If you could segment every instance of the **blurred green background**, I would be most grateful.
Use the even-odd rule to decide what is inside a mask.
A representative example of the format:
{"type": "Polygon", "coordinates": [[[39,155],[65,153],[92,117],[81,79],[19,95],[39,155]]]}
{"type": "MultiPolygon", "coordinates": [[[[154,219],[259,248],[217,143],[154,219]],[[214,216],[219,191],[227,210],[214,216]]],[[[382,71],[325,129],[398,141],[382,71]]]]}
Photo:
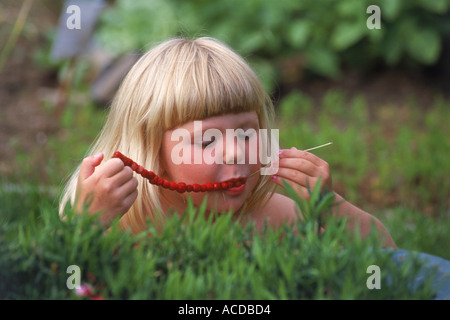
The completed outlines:
{"type": "MultiPolygon", "coordinates": [[[[58,59],[51,58],[60,31],[58,23],[68,5],[61,0],[3,0],[0,4],[0,189],[3,198],[19,194],[24,198],[38,192],[37,202],[10,203],[0,208],[1,219],[20,219],[20,211],[39,210],[39,204],[43,199],[56,208],[62,187],[101,128],[113,91],[129,61],[160,41],[176,36],[213,36],[227,43],[247,59],[272,97],[276,107],[282,147],[308,148],[331,141],[333,145],[313,152],[330,163],[336,191],[353,203],[377,216],[385,223],[399,247],[436,254],[449,259],[450,196],[450,58],[450,0],[391,0],[379,1],[357,0],[283,0],[273,1],[251,0],[184,1],[178,0],[126,0],[106,1],[91,32],[82,23],[77,37],[85,33],[84,52],[58,59]],[[370,5],[378,5],[381,11],[381,29],[370,29],[366,24],[372,13],[365,12],[370,5]]],[[[66,28],[65,38],[70,44],[71,31],[66,28]]]]}

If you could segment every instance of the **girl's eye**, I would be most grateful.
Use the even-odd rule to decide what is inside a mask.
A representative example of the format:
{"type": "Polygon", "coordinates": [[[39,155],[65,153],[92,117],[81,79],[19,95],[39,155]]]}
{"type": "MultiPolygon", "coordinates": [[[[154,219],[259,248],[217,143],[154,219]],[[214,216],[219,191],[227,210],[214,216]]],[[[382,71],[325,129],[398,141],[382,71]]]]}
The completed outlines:
{"type": "Polygon", "coordinates": [[[249,136],[247,135],[238,135],[238,138],[242,140],[248,140],[249,138],[249,136]]]}
{"type": "Polygon", "coordinates": [[[212,137],[211,140],[206,140],[202,141],[202,148],[205,148],[206,147],[215,141],[215,137],[212,137]]]}
{"type": "Polygon", "coordinates": [[[244,140],[248,140],[252,137],[254,133],[252,132],[251,132],[247,134],[238,134],[238,138],[244,140]]]}

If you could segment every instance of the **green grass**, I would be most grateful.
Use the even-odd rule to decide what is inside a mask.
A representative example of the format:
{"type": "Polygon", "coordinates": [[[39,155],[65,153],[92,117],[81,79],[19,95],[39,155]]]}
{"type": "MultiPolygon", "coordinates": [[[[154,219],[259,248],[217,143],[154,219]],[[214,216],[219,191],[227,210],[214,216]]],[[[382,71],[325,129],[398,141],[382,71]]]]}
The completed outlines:
{"type": "Polygon", "coordinates": [[[428,253],[450,260],[450,254],[448,249],[450,244],[448,232],[450,229],[450,220],[447,213],[444,212],[440,217],[433,218],[423,214],[423,212],[412,209],[408,209],[403,207],[396,207],[379,214],[378,215],[389,230],[390,233],[399,248],[428,253]]]}
{"type": "Polygon", "coordinates": [[[0,226],[0,299],[84,299],[67,287],[67,281],[73,274],[66,269],[74,264],[80,268],[80,283],[92,285],[96,294],[106,299],[326,299],[431,299],[435,292],[432,273],[416,286],[411,286],[424,264],[415,256],[400,263],[392,258],[393,251],[381,249],[374,234],[365,240],[355,239],[346,231],[344,221],[325,218],[333,199],[329,196],[320,197],[317,188],[307,203],[296,201],[308,215],[306,221],[294,228],[286,226],[278,230],[267,228],[261,232],[255,232],[252,225],[244,227],[226,214],[218,215],[215,221],[203,218],[204,205],[196,209],[191,205],[182,217],[175,215],[168,218],[163,231],[159,233],[149,224],[148,232],[135,236],[117,229],[117,222],[109,232],[104,232],[96,222],[95,216],[73,214],[70,209],[66,211],[68,218],[65,222],[60,220],[52,203],[36,192],[30,192],[25,197],[21,192],[0,193],[0,199],[7,204],[1,210],[2,222],[0,226]],[[374,264],[380,268],[380,289],[369,289],[366,284],[371,274],[366,270],[374,264]],[[316,232],[324,221],[328,225],[324,233],[316,232]]]}

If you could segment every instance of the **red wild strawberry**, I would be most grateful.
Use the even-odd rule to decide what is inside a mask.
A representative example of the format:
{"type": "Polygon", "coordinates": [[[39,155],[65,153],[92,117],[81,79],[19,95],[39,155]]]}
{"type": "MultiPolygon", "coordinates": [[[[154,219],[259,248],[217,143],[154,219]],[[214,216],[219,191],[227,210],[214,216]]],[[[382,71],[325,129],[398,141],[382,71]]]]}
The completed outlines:
{"type": "Polygon", "coordinates": [[[132,170],[139,174],[144,178],[148,180],[152,184],[157,185],[168,189],[176,191],[180,193],[187,192],[196,192],[215,191],[226,190],[234,187],[238,187],[246,183],[247,178],[234,179],[226,181],[213,183],[207,183],[202,185],[198,184],[187,185],[187,184],[183,182],[175,183],[177,182],[168,181],[160,177],[153,172],[147,170],[133,161],[133,160],[125,156],[118,151],[113,153],[113,158],[117,158],[121,159],[125,166],[129,166],[132,170]]]}

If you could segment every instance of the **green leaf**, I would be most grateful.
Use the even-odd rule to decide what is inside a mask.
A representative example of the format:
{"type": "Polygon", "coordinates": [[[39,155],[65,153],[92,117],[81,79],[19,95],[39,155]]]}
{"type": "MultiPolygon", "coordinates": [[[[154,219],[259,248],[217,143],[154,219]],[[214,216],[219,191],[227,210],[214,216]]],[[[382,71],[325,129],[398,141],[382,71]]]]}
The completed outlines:
{"type": "Polygon", "coordinates": [[[355,1],[336,1],[336,7],[335,9],[338,16],[343,17],[355,17],[360,11],[361,13],[364,9],[365,3],[362,1],[357,0],[355,1]]]}
{"type": "Polygon", "coordinates": [[[450,2],[446,0],[435,0],[431,1],[427,0],[420,0],[418,5],[429,11],[434,13],[441,14],[445,14],[449,8],[450,2]]]}
{"type": "Polygon", "coordinates": [[[437,32],[431,29],[426,29],[416,28],[413,33],[411,31],[410,37],[405,40],[407,40],[406,47],[407,51],[411,57],[418,61],[418,62],[430,65],[437,61],[441,50],[441,43],[440,38],[437,32]]]}
{"type": "Polygon", "coordinates": [[[366,26],[362,26],[358,23],[353,23],[345,22],[340,24],[339,24],[332,34],[330,39],[332,47],[337,51],[341,51],[346,49],[355,44],[363,37],[367,30],[366,26]]]}
{"type": "Polygon", "coordinates": [[[239,44],[239,52],[243,54],[247,54],[262,49],[260,48],[264,48],[267,43],[267,40],[263,32],[253,32],[251,33],[246,35],[245,39],[242,40],[239,44]]]}
{"type": "Polygon", "coordinates": [[[300,20],[292,23],[289,28],[287,34],[287,39],[294,49],[295,48],[302,48],[305,46],[310,35],[311,23],[308,21],[304,20],[300,20]]]}
{"type": "Polygon", "coordinates": [[[403,5],[401,0],[382,0],[379,5],[381,12],[381,18],[390,21],[396,19],[401,11],[403,5]]]}

